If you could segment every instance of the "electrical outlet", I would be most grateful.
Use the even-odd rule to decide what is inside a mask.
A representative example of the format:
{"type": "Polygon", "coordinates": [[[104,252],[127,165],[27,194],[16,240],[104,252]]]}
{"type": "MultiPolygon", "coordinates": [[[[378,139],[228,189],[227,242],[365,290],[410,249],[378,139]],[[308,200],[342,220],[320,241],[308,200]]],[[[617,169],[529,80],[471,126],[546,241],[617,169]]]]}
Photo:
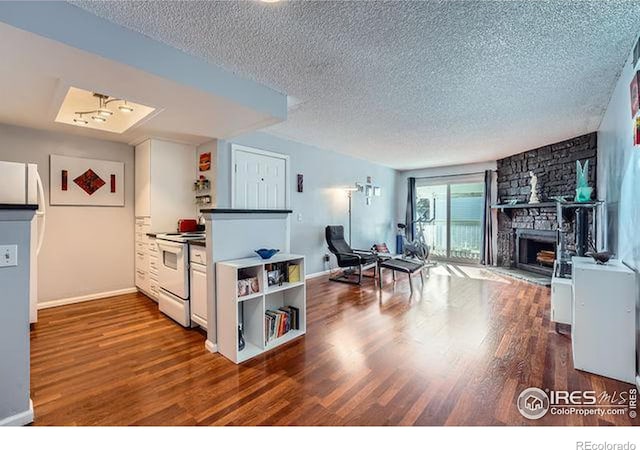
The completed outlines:
{"type": "Polygon", "coordinates": [[[323,258],[324,262],[328,262],[330,261],[330,257],[329,254],[325,254],[323,258]]]}
{"type": "Polygon", "coordinates": [[[17,258],[17,249],[18,249],[17,245],[4,245],[0,247],[0,267],[5,267],[16,266],[18,265],[17,258]]]}

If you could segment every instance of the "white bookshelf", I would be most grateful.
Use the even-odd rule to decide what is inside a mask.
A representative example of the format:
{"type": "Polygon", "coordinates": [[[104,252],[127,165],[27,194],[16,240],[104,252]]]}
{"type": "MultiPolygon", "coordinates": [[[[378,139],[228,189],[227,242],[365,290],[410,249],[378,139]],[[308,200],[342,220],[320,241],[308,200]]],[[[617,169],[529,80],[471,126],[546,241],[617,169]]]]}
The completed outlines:
{"type": "Polygon", "coordinates": [[[216,269],[218,351],[233,362],[241,363],[299,337],[306,333],[306,302],[305,261],[304,256],[292,254],[278,254],[265,261],[259,257],[217,262],[216,269]],[[281,336],[265,343],[265,311],[274,310],[284,306],[293,306],[299,309],[299,329],[293,329],[281,336]],[[287,263],[300,265],[300,282],[286,282],[281,285],[268,286],[266,264],[287,263]],[[247,276],[254,276],[258,277],[259,292],[237,297],[237,281],[247,276]],[[242,351],[238,351],[238,326],[241,322],[243,325],[245,346],[242,351]]]}

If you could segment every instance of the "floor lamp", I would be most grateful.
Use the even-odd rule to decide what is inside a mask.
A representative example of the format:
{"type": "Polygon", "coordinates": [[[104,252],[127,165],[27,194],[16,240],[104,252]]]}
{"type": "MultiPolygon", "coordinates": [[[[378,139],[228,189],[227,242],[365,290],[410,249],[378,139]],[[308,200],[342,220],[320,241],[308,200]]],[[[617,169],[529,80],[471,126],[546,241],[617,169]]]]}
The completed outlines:
{"type": "Polygon", "coordinates": [[[347,193],[348,197],[348,206],[349,228],[349,240],[348,240],[350,247],[352,244],[351,240],[352,236],[352,231],[351,233],[352,227],[352,196],[353,192],[359,191],[359,187],[348,187],[344,189],[347,193]]]}

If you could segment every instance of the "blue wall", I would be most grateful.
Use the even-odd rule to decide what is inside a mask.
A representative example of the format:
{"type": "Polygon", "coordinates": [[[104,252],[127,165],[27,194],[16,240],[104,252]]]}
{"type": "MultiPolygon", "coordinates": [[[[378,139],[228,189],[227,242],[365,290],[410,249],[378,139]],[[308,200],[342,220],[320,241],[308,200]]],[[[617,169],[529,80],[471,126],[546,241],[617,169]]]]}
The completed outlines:
{"type": "Polygon", "coordinates": [[[396,174],[395,170],[331,151],[324,150],[281,138],[265,133],[257,132],[236,138],[231,141],[218,141],[217,170],[217,207],[229,207],[231,203],[231,142],[283,154],[290,155],[291,183],[291,252],[304,254],[307,258],[307,274],[317,273],[327,269],[322,258],[327,251],[324,236],[324,226],[332,224],[343,224],[347,234],[348,214],[348,202],[346,193],[340,187],[353,186],[355,182],[365,182],[367,176],[371,176],[375,185],[382,186],[382,196],[373,198],[371,205],[366,205],[364,194],[357,192],[353,194],[352,214],[353,226],[353,248],[370,248],[373,243],[384,242],[394,249],[395,182],[396,174]],[[298,193],[296,189],[296,174],[304,174],[304,193],[298,193]],[[298,222],[298,214],[302,215],[302,221],[298,222]]]}
{"type": "MultiPolygon", "coordinates": [[[[633,122],[631,114],[629,85],[635,72],[630,54],[623,68],[598,131],[598,157],[597,190],[599,198],[606,201],[607,220],[606,229],[600,236],[604,243],[605,248],[612,251],[627,264],[640,271],[640,236],[638,232],[640,225],[640,147],[633,147],[633,122]]],[[[637,348],[640,348],[640,308],[637,308],[636,328],[637,348]]],[[[640,364],[640,353],[637,353],[637,363],[640,364]]],[[[636,300],[640,305],[640,297],[636,300]]]]}
{"type": "Polygon", "coordinates": [[[606,201],[607,213],[606,246],[629,265],[640,270],[640,238],[638,231],[640,224],[640,147],[633,147],[633,138],[629,86],[634,73],[630,56],[622,71],[598,131],[598,164],[597,185],[599,198],[606,201]]]}

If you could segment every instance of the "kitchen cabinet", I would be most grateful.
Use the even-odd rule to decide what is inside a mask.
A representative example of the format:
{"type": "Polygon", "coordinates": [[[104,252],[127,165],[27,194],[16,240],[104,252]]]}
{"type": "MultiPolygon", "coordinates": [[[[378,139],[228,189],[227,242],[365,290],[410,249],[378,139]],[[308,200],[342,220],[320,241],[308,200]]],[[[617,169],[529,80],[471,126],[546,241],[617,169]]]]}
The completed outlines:
{"type": "Polygon", "coordinates": [[[206,266],[192,262],[190,270],[190,292],[191,296],[190,300],[191,306],[191,317],[192,321],[203,327],[207,327],[207,285],[206,266]]]}
{"type": "Polygon", "coordinates": [[[207,260],[205,247],[194,245],[190,245],[190,291],[191,313],[191,320],[202,327],[206,328],[207,324],[207,260]]]}
{"type": "Polygon", "coordinates": [[[156,301],[159,293],[158,278],[158,250],[154,239],[146,234],[153,231],[162,232],[169,232],[177,230],[177,221],[181,218],[194,218],[197,214],[192,188],[196,175],[196,147],[194,146],[153,139],[148,139],[135,147],[135,280],[138,288],[156,301]]]}

